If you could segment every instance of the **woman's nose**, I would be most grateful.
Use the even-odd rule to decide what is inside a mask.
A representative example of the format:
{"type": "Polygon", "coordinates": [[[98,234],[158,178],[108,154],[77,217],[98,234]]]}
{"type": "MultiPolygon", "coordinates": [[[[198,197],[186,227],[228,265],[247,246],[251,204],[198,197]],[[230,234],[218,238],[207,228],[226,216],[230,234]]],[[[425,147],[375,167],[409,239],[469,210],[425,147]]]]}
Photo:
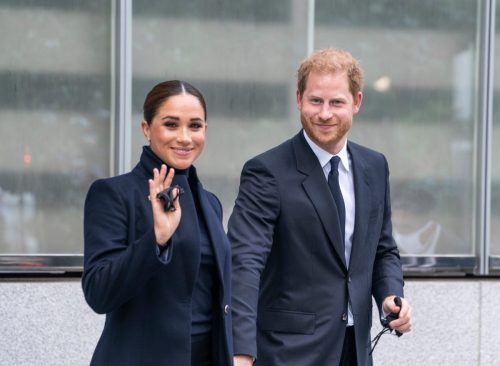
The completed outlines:
{"type": "Polygon", "coordinates": [[[188,143],[191,141],[191,137],[188,129],[186,128],[181,128],[178,132],[177,137],[177,141],[180,143],[188,143]]]}

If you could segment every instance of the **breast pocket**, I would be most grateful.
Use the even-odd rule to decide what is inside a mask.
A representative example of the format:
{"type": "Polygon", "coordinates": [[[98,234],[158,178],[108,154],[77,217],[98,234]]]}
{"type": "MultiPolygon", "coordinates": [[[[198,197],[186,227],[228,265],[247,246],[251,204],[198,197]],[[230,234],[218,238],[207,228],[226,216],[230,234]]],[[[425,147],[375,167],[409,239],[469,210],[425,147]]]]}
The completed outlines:
{"type": "Polygon", "coordinates": [[[371,209],[368,217],[368,221],[366,237],[366,243],[369,244],[374,250],[378,242],[381,234],[383,219],[383,205],[379,204],[381,205],[377,205],[371,209]]]}
{"type": "Polygon", "coordinates": [[[369,219],[369,226],[372,228],[376,227],[381,225],[383,214],[383,207],[385,207],[381,204],[377,204],[370,210],[369,219]]]}
{"type": "Polygon", "coordinates": [[[292,311],[276,309],[267,309],[260,312],[258,316],[258,326],[261,331],[271,331],[287,333],[304,334],[314,334],[316,315],[315,313],[292,311]]]}

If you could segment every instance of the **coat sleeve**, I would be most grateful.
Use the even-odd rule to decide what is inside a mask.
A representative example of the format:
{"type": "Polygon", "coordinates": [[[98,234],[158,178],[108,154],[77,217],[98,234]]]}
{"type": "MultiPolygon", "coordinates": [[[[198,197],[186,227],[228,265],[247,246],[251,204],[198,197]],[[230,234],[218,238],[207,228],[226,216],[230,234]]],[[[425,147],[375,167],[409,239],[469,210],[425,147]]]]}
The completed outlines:
{"type": "Polygon", "coordinates": [[[384,156],[385,188],[385,197],[382,228],[380,234],[379,242],[377,247],[374,265],[372,283],[373,294],[380,311],[384,298],[390,295],[404,296],[403,291],[404,282],[399,253],[398,249],[392,234],[391,207],[390,201],[389,172],[387,162],[384,156]]]}
{"type": "Polygon", "coordinates": [[[86,197],[84,216],[84,270],[82,278],[82,286],[86,300],[93,310],[99,313],[107,313],[112,311],[135,296],[155,273],[170,258],[172,250],[171,246],[165,260],[165,253],[158,253],[153,226],[146,229],[141,237],[135,238],[136,228],[134,223],[130,222],[130,212],[137,207],[128,200],[133,200],[132,193],[127,197],[119,192],[115,185],[107,180],[98,180],[91,187],[86,197]]]}
{"type": "Polygon", "coordinates": [[[279,214],[280,208],[279,192],[277,182],[272,173],[261,163],[254,159],[245,164],[242,171],[239,191],[233,211],[228,224],[228,234],[232,247],[232,264],[233,268],[232,293],[232,303],[234,354],[257,356],[256,337],[256,324],[260,277],[272,247],[275,224],[279,214]]]}

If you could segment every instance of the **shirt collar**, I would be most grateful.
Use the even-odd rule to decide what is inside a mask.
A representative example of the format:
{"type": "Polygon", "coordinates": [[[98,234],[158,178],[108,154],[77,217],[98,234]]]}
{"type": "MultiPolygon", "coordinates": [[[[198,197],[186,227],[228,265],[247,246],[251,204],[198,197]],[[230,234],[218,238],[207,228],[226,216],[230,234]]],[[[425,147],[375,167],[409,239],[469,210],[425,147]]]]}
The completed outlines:
{"type": "Polygon", "coordinates": [[[347,144],[344,145],[338,154],[334,155],[317,145],[307,134],[304,129],[303,131],[304,137],[314,153],[317,157],[320,163],[321,167],[323,167],[328,164],[329,164],[330,160],[333,156],[337,156],[341,159],[341,163],[345,170],[348,171],[350,170],[349,159],[347,148],[347,144]]]}

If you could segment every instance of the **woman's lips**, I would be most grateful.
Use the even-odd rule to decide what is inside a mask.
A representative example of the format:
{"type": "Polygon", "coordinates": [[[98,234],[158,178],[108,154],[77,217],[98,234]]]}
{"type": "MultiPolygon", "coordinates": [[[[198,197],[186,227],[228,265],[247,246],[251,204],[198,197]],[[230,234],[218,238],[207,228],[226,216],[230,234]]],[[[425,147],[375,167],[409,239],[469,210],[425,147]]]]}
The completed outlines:
{"type": "Polygon", "coordinates": [[[178,155],[185,156],[186,156],[190,154],[192,150],[191,148],[175,148],[175,147],[171,149],[178,155]]]}

